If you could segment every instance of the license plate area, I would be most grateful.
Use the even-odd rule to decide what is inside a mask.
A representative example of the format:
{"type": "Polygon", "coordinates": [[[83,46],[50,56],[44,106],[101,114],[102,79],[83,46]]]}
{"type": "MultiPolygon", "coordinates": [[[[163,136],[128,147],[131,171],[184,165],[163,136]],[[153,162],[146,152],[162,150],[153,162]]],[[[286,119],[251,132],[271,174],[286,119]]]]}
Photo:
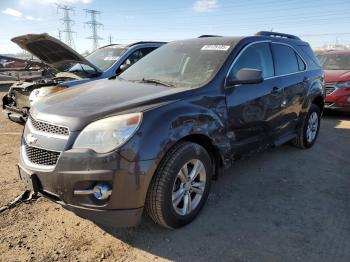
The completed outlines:
{"type": "Polygon", "coordinates": [[[21,179],[25,185],[26,189],[30,190],[34,193],[37,193],[39,188],[38,187],[38,180],[35,174],[32,173],[24,169],[20,166],[18,164],[18,168],[19,174],[21,179]]]}

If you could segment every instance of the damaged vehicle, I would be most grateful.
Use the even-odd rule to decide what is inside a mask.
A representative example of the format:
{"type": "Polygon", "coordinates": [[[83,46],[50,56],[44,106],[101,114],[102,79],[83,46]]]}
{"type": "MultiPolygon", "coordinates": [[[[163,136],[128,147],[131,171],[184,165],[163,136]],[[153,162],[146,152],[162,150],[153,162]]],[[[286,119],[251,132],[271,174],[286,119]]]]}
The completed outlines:
{"type": "Polygon", "coordinates": [[[10,87],[9,91],[3,98],[3,111],[10,120],[21,123],[26,121],[29,109],[34,102],[50,94],[87,82],[101,79],[114,77],[124,71],[130,66],[146,55],[162,45],[164,42],[139,42],[126,45],[114,44],[99,48],[89,55],[84,57],[68,46],[59,40],[47,34],[29,34],[13,38],[12,41],[41,60],[44,63],[55,70],[55,72],[51,71],[45,74],[40,78],[35,78],[16,82],[10,87]]]}
{"type": "Polygon", "coordinates": [[[346,112],[350,112],[350,50],[336,50],[334,51],[326,51],[321,54],[318,57],[322,66],[325,71],[326,92],[325,105],[327,109],[346,112]]]}
{"type": "Polygon", "coordinates": [[[91,82],[44,98],[34,104],[24,129],[21,144],[19,170],[22,180],[33,192],[41,194],[80,216],[102,224],[117,226],[134,226],[139,222],[145,209],[150,217],[157,223],[168,228],[177,228],[188,224],[197,216],[204,205],[209,194],[211,181],[224,169],[245,154],[289,142],[299,148],[306,149],[312,147],[317,139],[324,102],[323,71],[308,44],[295,36],[270,32],[260,32],[253,36],[243,37],[205,37],[171,42],[156,50],[115,78],[91,82]]]}

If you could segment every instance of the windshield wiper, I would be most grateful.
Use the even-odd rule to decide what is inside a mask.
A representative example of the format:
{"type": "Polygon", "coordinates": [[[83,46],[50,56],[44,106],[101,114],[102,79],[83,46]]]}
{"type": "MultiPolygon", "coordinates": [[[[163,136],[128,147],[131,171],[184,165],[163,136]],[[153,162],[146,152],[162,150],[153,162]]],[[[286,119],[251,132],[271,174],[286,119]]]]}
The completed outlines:
{"type": "Polygon", "coordinates": [[[153,83],[158,84],[169,87],[174,87],[174,85],[168,82],[162,81],[163,80],[153,79],[147,79],[143,78],[140,82],[149,83],[153,83]]]}

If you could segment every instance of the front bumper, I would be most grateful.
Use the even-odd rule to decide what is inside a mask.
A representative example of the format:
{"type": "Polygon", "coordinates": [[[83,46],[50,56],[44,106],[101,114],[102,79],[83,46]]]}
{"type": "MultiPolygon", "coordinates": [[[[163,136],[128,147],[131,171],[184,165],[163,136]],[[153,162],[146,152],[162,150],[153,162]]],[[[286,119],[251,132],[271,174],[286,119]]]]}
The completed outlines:
{"type": "Polygon", "coordinates": [[[61,204],[65,209],[70,211],[81,217],[100,224],[107,225],[112,225],[116,227],[132,227],[140,223],[143,211],[143,208],[132,209],[126,210],[127,209],[121,210],[98,210],[94,209],[84,208],[61,204]]]}
{"type": "Polygon", "coordinates": [[[64,208],[73,212],[77,215],[100,224],[104,224],[116,226],[133,226],[139,223],[141,218],[149,184],[154,172],[156,168],[156,160],[151,160],[132,162],[127,161],[116,152],[101,155],[96,153],[91,150],[79,150],[73,149],[62,152],[56,165],[50,169],[43,169],[31,165],[26,159],[23,144],[25,142],[23,138],[22,145],[20,167],[35,176],[38,186],[38,190],[42,195],[63,206],[64,208]],[[74,195],[74,190],[84,190],[92,188],[97,182],[104,182],[110,184],[112,188],[112,193],[109,199],[105,201],[98,200],[92,195],[86,196],[74,195]]]}
{"type": "Polygon", "coordinates": [[[9,106],[4,105],[3,108],[3,112],[7,118],[14,122],[18,123],[23,124],[27,121],[28,116],[27,113],[24,112],[17,108],[9,106]]]}
{"type": "Polygon", "coordinates": [[[29,108],[30,107],[25,107],[19,108],[13,105],[13,101],[10,100],[12,99],[7,96],[9,95],[5,95],[2,100],[3,104],[3,112],[11,121],[23,124],[24,123],[26,122],[28,114],[29,108]]]}

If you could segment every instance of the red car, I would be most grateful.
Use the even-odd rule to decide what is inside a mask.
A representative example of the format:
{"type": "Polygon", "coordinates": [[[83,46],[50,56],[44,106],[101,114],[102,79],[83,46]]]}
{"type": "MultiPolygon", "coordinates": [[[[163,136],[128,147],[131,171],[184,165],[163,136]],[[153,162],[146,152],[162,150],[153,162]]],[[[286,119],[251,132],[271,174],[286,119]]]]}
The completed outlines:
{"type": "Polygon", "coordinates": [[[332,51],[324,52],[318,55],[318,57],[322,66],[325,71],[326,93],[326,98],[325,100],[326,108],[339,110],[344,111],[350,111],[350,50],[332,51]]]}

